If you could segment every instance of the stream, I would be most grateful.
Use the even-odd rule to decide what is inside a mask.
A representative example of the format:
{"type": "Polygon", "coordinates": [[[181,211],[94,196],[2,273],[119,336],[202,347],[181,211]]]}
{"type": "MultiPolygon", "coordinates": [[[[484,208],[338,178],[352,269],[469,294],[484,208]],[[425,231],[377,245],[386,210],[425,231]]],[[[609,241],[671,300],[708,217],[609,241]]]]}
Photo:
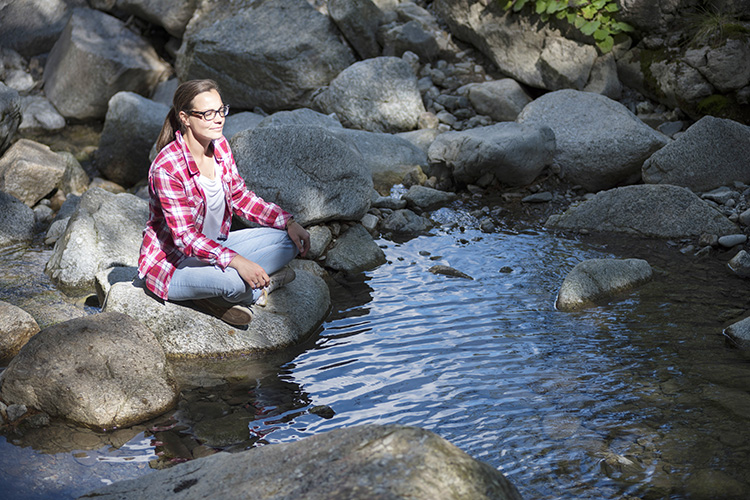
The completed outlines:
{"type": "MultiPolygon", "coordinates": [[[[317,333],[301,346],[260,359],[240,358],[174,365],[184,390],[178,409],[152,422],[103,434],[57,422],[48,427],[0,435],[0,490],[6,499],[71,499],[111,482],[139,476],[180,461],[182,448],[239,450],[297,440],[337,428],[366,424],[405,424],[432,430],[474,457],[502,471],[526,499],[658,499],[746,498],[750,493],[750,360],[726,342],[722,329],[747,315],[749,305],[748,283],[725,269],[729,255],[699,259],[664,241],[600,241],[593,237],[564,238],[522,221],[499,222],[496,232],[481,233],[468,205],[459,203],[431,214],[442,225],[427,235],[401,242],[378,240],[389,262],[354,279],[331,279],[333,311],[317,333]],[[562,281],[577,263],[587,258],[646,258],[655,270],[653,281],[634,291],[576,313],[557,312],[553,304],[562,281]],[[434,264],[448,265],[474,278],[464,279],[428,272],[434,264]]],[[[0,299],[21,306],[33,295],[56,293],[43,275],[27,280],[7,278],[31,274],[51,251],[34,249],[0,255],[1,281],[16,283],[2,288],[0,299]]],[[[87,313],[96,312],[96,307],[81,305],[87,313]]]]}

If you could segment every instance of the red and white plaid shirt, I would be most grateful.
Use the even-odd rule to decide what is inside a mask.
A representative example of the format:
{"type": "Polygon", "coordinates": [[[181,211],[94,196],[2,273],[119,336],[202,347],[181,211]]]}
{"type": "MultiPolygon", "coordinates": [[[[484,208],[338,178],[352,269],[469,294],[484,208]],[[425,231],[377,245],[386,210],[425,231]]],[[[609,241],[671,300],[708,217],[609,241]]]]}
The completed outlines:
{"type": "MultiPolygon", "coordinates": [[[[225,270],[237,253],[202,234],[205,211],[205,197],[198,182],[199,170],[189,151],[181,133],[177,131],[175,140],[162,149],[150,167],[149,176],[150,213],[139,255],[139,276],[145,279],[148,289],[161,298],[166,300],[171,279],[177,266],[190,255],[225,270]]],[[[251,221],[267,226],[284,229],[291,215],[275,204],[267,202],[247,189],[244,181],[239,174],[227,140],[223,137],[214,141],[214,155],[222,173],[221,178],[225,193],[226,207],[219,240],[226,239],[231,226],[232,214],[236,213],[251,221]]]]}

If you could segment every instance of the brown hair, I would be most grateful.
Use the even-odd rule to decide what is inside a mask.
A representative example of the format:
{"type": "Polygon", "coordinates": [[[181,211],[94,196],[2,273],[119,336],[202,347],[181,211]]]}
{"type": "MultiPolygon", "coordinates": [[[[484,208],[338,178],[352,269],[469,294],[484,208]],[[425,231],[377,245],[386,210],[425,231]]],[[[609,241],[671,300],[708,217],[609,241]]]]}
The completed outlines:
{"type": "Polygon", "coordinates": [[[157,151],[161,151],[164,147],[175,139],[175,132],[182,129],[182,125],[178,117],[179,111],[186,111],[190,109],[193,99],[198,95],[202,93],[214,90],[220,93],[219,87],[215,81],[208,79],[201,80],[192,80],[184,82],[178,86],[173,97],[173,104],[165,120],[157,140],[157,151]]]}

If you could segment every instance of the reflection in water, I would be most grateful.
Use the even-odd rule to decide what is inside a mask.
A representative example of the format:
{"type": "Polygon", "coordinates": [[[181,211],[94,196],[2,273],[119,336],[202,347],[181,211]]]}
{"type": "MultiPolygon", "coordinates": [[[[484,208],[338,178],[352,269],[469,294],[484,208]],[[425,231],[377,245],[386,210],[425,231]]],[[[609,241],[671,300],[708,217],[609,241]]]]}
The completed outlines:
{"type": "Polygon", "coordinates": [[[359,280],[331,282],[334,311],[320,333],[307,344],[270,357],[180,363],[174,367],[184,389],[180,408],[119,447],[102,447],[93,452],[35,452],[20,442],[0,444],[0,483],[22,493],[13,498],[56,498],[86,493],[102,483],[148,472],[143,460],[162,463],[219,449],[235,451],[254,446],[293,441],[328,430],[367,423],[398,423],[431,429],[474,456],[500,469],[516,484],[525,498],[618,499],[630,496],[644,498],[746,498],[750,476],[745,463],[750,452],[750,367],[739,351],[726,347],[721,329],[747,314],[746,283],[730,274],[718,259],[697,260],[666,249],[664,242],[638,242],[632,249],[592,239],[576,242],[525,228],[504,228],[492,234],[461,228],[478,226],[468,214],[443,209],[434,215],[448,230],[399,243],[382,241],[389,262],[359,280]],[[656,270],[653,282],[608,302],[573,314],[554,310],[556,292],[568,272],[582,259],[610,257],[645,257],[656,270]],[[428,269],[436,264],[449,265],[475,278],[470,280],[431,274],[428,269]],[[334,410],[333,418],[315,411],[321,404],[334,410]],[[119,454],[132,457],[129,463],[108,461],[119,454]],[[92,470],[83,480],[71,479],[86,469],[92,470]]]}

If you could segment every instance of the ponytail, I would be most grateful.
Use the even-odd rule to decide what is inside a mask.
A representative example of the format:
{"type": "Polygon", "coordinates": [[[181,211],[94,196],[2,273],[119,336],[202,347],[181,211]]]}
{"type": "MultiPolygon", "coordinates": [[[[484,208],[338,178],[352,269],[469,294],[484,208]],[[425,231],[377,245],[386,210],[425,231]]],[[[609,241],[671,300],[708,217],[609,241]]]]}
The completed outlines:
{"type": "Polygon", "coordinates": [[[156,143],[157,152],[164,148],[166,145],[175,140],[176,137],[175,132],[181,128],[174,107],[171,107],[162,127],[156,143]]]}
{"type": "Polygon", "coordinates": [[[213,90],[220,92],[218,85],[212,80],[204,79],[206,80],[193,80],[187,81],[179,85],[175,92],[173,99],[173,104],[165,120],[157,140],[157,152],[176,139],[175,131],[183,129],[178,117],[179,112],[189,110],[195,97],[201,93],[213,90]]]}

